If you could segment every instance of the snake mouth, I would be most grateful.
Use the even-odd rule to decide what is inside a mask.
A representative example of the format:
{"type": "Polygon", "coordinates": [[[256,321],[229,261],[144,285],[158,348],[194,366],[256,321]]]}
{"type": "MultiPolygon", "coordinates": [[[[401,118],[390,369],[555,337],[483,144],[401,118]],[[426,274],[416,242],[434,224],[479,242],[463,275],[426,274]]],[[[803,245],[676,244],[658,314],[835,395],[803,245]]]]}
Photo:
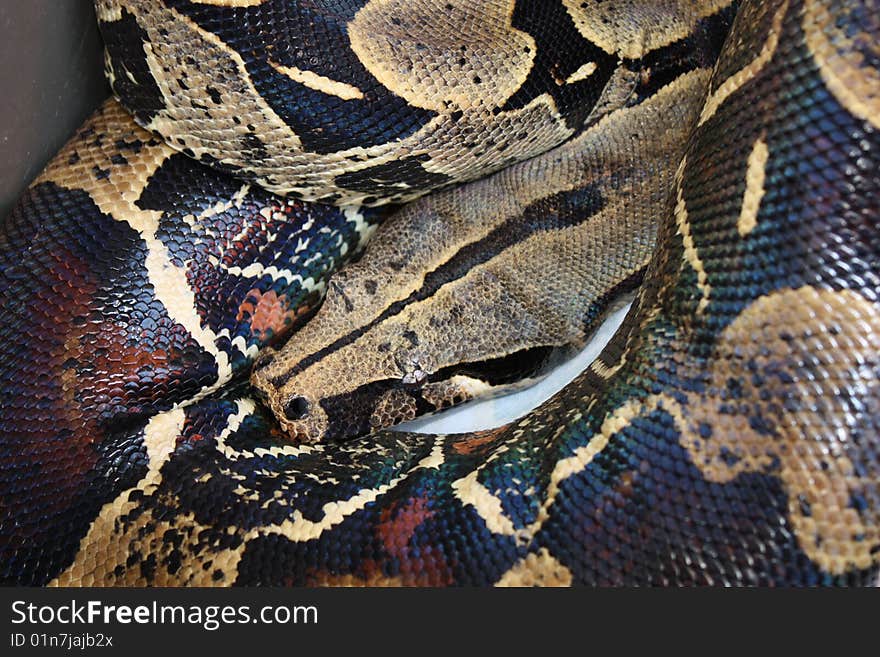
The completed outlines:
{"type": "Polygon", "coordinates": [[[294,442],[341,442],[365,436],[382,429],[413,420],[418,417],[440,411],[477,397],[498,394],[522,379],[543,370],[561,350],[554,346],[547,345],[518,351],[502,357],[444,367],[432,373],[419,368],[396,377],[368,381],[347,389],[343,385],[333,386],[344,390],[333,394],[329,393],[330,384],[326,381],[317,380],[315,386],[305,386],[305,380],[295,379],[286,381],[281,389],[275,389],[267,383],[269,371],[265,369],[254,373],[252,381],[284,430],[294,442]]]}

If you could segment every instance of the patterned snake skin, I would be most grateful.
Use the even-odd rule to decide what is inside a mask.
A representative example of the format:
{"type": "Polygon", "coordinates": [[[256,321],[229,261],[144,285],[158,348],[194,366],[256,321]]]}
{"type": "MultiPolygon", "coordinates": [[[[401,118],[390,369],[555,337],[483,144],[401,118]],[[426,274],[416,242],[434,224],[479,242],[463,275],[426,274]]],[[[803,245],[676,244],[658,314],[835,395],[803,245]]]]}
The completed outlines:
{"type": "Polygon", "coordinates": [[[42,585],[876,585],[880,564],[880,17],[876,0],[614,1],[465,1],[97,0],[114,92],[26,192],[0,230],[0,578],[6,583],[42,585]],[[508,426],[459,436],[370,431],[477,394],[506,357],[581,345],[614,295],[641,282],[633,308],[603,354],[553,399],[508,426]]]}

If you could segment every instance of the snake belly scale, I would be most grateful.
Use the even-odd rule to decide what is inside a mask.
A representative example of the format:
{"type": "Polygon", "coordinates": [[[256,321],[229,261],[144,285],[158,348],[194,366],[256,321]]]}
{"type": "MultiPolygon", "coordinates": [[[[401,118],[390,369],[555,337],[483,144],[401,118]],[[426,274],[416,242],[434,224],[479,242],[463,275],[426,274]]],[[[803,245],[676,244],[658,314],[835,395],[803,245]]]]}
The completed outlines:
{"type": "Polygon", "coordinates": [[[875,0],[462,1],[96,0],[115,98],[102,105],[27,190],[0,230],[0,575],[4,583],[36,585],[877,585],[880,563],[880,19],[875,0]],[[633,308],[603,353],[563,391],[520,419],[495,429],[456,436],[394,432],[390,425],[513,385],[584,342],[618,292],[635,289],[633,308]]]}

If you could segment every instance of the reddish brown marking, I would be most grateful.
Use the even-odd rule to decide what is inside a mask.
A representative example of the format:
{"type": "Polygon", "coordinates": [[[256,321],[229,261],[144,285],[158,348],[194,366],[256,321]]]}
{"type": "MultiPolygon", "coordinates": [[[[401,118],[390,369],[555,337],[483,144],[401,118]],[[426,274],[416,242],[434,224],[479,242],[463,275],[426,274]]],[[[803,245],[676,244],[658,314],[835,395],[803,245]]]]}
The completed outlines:
{"type": "Polygon", "coordinates": [[[298,320],[312,311],[314,307],[313,299],[309,298],[304,300],[295,308],[290,308],[290,299],[284,295],[280,296],[273,290],[265,292],[255,288],[248,292],[238,309],[236,320],[240,322],[249,319],[251,335],[258,339],[265,339],[270,336],[276,336],[286,333],[291,327],[296,325],[298,320]]]}
{"type": "MultiPolygon", "coordinates": [[[[433,549],[429,546],[421,546],[416,560],[413,556],[410,543],[417,528],[423,523],[434,516],[434,512],[430,507],[428,498],[417,497],[406,501],[404,505],[395,504],[383,511],[375,531],[388,554],[399,561],[401,584],[428,586],[447,585],[452,583],[453,575],[442,551],[433,549]]],[[[366,575],[370,575],[370,562],[364,561],[359,569],[366,575]]]]}
{"type": "Polygon", "coordinates": [[[428,501],[424,498],[419,497],[411,500],[395,514],[394,511],[398,509],[397,504],[383,511],[376,529],[390,555],[400,558],[405,558],[408,548],[408,544],[418,526],[434,514],[428,507],[428,501]]]}
{"type": "Polygon", "coordinates": [[[473,433],[474,437],[462,440],[452,443],[452,448],[457,454],[468,455],[472,454],[481,448],[491,443],[504,434],[507,426],[497,428],[473,433]]]}

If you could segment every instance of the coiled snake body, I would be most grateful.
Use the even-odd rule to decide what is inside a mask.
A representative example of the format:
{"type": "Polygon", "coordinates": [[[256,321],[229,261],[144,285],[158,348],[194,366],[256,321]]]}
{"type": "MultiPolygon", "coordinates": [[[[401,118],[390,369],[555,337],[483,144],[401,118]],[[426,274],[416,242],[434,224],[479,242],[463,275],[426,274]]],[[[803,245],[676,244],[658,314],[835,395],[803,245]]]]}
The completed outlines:
{"type": "Polygon", "coordinates": [[[26,192],[0,232],[0,395],[0,573],[6,583],[72,585],[876,584],[880,562],[880,241],[877,195],[880,184],[880,12],[874,1],[810,0],[664,2],[464,1],[98,0],[114,99],[102,106],[26,192]],[[603,354],[558,395],[521,419],[498,429],[448,437],[394,432],[381,428],[466,399],[535,372],[553,351],[582,345],[613,295],[641,282],[633,308],[603,354]],[[376,231],[363,256],[330,277],[376,231]]]}

